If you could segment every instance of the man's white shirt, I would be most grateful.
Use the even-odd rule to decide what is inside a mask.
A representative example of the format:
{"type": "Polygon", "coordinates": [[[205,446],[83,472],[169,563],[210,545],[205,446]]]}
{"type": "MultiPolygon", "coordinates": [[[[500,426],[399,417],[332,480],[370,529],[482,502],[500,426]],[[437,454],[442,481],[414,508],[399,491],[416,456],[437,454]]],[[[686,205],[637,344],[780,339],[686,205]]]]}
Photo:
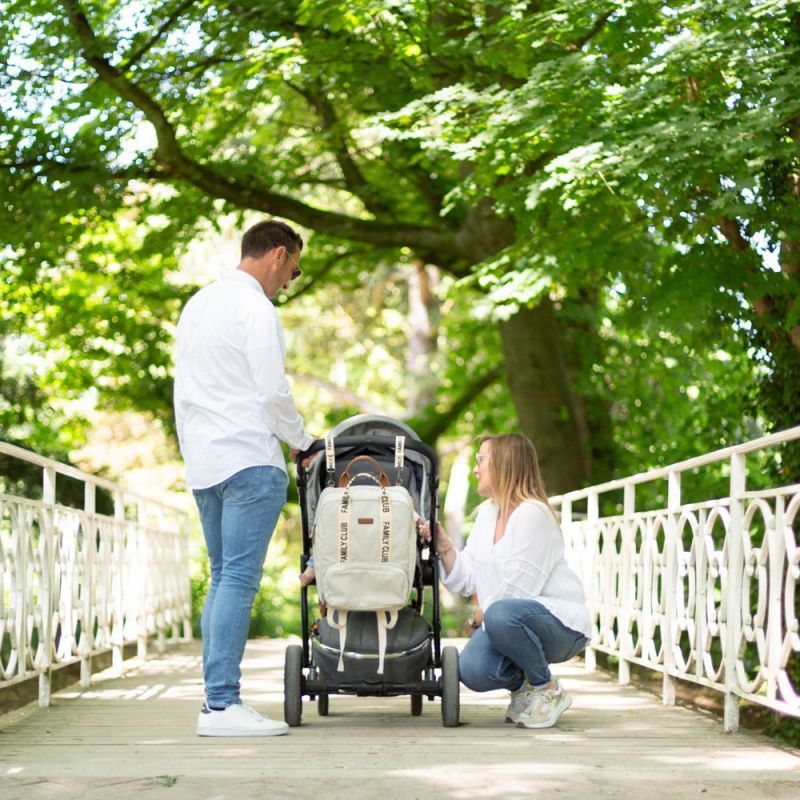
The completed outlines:
{"type": "Polygon", "coordinates": [[[315,439],[305,432],[303,420],[297,410],[284,369],[285,347],[283,332],[275,308],[255,278],[236,268],[195,294],[185,306],[178,323],[174,401],[179,444],[186,466],[186,483],[189,488],[202,489],[218,484],[247,467],[267,465],[286,469],[280,441],[296,449],[306,449],[315,439]]]}

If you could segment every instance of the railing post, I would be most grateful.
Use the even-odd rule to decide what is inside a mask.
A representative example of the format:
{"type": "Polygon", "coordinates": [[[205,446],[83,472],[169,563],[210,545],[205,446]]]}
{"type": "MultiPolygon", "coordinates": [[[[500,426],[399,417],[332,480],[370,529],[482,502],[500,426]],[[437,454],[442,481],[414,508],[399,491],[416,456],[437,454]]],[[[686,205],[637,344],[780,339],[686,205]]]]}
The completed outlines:
{"type": "Polygon", "coordinates": [[[154,618],[156,629],[156,649],[159,654],[163,654],[166,650],[166,618],[169,612],[165,605],[165,589],[172,577],[168,577],[164,568],[163,557],[166,550],[167,535],[163,529],[164,520],[161,508],[157,507],[154,511],[157,519],[156,531],[152,539],[156,549],[156,562],[157,590],[155,594],[158,599],[158,606],[154,611],[154,618]]]}
{"type": "Polygon", "coordinates": [[[671,470],[668,474],[668,494],[667,521],[665,533],[665,548],[662,574],[663,588],[662,644],[664,651],[664,669],[662,679],[662,704],[667,705],[674,705],[676,697],[675,679],[673,673],[675,660],[673,651],[676,628],[676,608],[675,597],[678,565],[677,550],[677,523],[681,502],[681,473],[671,470]]]}
{"type": "MultiPolygon", "coordinates": [[[[182,623],[183,637],[183,641],[191,641],[193,637],[191,615],[191,578],[187,569],[186,579],[183,583],[184,601],[183,605],[184,609],[184,615],[182,623]]],[[[189,546],[189,539],[188,518],[185,516],[181,518],[179,526],[181,559],[181,563],[188,564],[190,559],[189,546]]]]}
{"type": "MultiPolygon", "coordinates": [[[[599,533],[597,527],[599,519],[599,506],[597,492],[589,492],[587,499],[587,516],[588,534],[586,538],[585,549],[586,571],[584,581],[584,587],[587,594],[587,600],[590,608],[597,608],[596,600],[594,596],[596,583],[596,572],[599,555],[599,533]]],[[[592,672],[596,670],[596,653],[593,648],[587,647],[585,654],[585,671],[592,672]]]]}
{"type": "Polygon", "coordinates": [[[784,563],[787,556],[784,535],[785,498],[779,495],[776,499],[774,527],[766,531],[764,544],[768,546],[769,568],[769,592],[767,610],[766,651],[767,698],[777,701],[779,692],[778,671],[780,667],[782,644],[782,598],[784,590],[784,563]]]}
{"type": "Polygon", "coordinates": [[[54,576],[55,544],[54,540],[56,485],[56,472],[54,466],[43,467],[43,505],[42,518],[44,530],[39,533],[44,536],[43,561],[42,589],[43,595],[41,599],[42,613],[42,628],[41,632],[44,657],[42,665],[43,670],[39,676],[38,704],[43,708],[49,707],[51,700],[53,651],[54,645],[53,640],[52,621],[54,605],[54,576]]]}
{"type": "Polygon", "coordinates": [[[693,534],[693,546],[695,550],[695,575],[696,597],[694,613],[695,625],[695,641],[693,645],[695,656],[695,675],[698,680],[704,678],[705,666],[703,662],[703,643],[707,634],[709,623],[707,607],[707,585],[706,576],[709,569],[708,558],[703,542],[703,538],[707,523],[707,513],[706,509],[700,509],[697,518],[697,530],[693,534]]]}
{"type": "Polygon", "coordinates": [[[728,559],[727,568],[727,590],[722,599],[722,607],[725,615],[724,664],[724,675],[725,693],[723,725],[725,732],[733,732],[739,728],[739,700],[736,692],[737,684],[736,667],[741,630],[741,597],[743,566],[743,551],[742,542],[744,515],[744,494],[746,483],[746,460],[744,454],[734,453],[731,457],[730,484],[730,520],[727,542],[728,559]]]}
{"type": "Polygon", "coordinates": [[[92,652],[94,648],[94,627],[93,612],[95,604],[95,582],[94,567],[97,535],[95,514],[96,506],[96,492],[94,483],[87,480],[84,484],[84,515],[85,525],[83,541],[84,547],[83,562],[84,566],[83,579],[83,590],[84,594],[82,599],[83,619],[84,625],[82,631],[80,652],[80,684],[82,688],[89,688],[91,684],[92,666],[92,652]]]}
{"type": "Polygon", "coordinates": [[[557,510],[557,514],[565,541],[565,555],[569,564],[577,570],[579,565],[584,561],[582,557],[585,552],[585,542],[579,542],[578,538],[572,517],[572,500],[562,500],[557,510]]]}
{"type": "Polygon", "coordinates": [[[13,560],[17,568],[14,604],[14,626],[13,630],[14,640],[13,645],[16,649],[17,655],[17,661],[16,670],[19,677],[24,676],[27,671],[28,636],[27,631],[27,576],[28,572],[27,541],[29,534],[27,530],[27,522],[24,509],[16,508],[14,515],[14,521],[11,525],[16,524],[17,532],[15,545],[16,553],[13,560]]]}
{"type": "Polygon", "coordinates": [[[635,512],[635,484],[628,482],[624,485],[623,496],[622,547],[622,561],[620,579],[620,590],[624,597],[621,607],[621,617],[619,621],[620,639],[620,651],[618,667],[618,684],[623,685],[630,684],[630,663],[627,659],[630,631],[630,619],[635,597],[631,596],[632,582],[632,553],[634,545],[633,526],[633,516],[635,512]]]}
{"type": "Polygon", "coordinates": [[[573,566],[577,565],[581,551],[585,551],[585,545],[579,546],[576,540],[576,536],[574,530],[572,516],[572,500],[566,499],[561,502],[558,514],[562,530],[565,537],[565,545],[568,549],[568,558],[573,560],[573,566]]]}
{"type": "MultiPolygon", "coordinates": [[[[573,522],[572,499],[563,499],[560,504],[559,511],[559,518],[565,538],[565,545],[567,549],[567,560],[577,573],[583,572],[582,581],[586,592],[589,593],[586,582],[588,555],[588,542],[584,532],[573,522]]],[[[589,643],[584,652],[584,669],[588,671],[595,669],[595,655],[589,643]]]]}
{"type": "Polygon", "coordinates": [[[148,642],[147,605],[149,574],[150,566],[148,562],[149,556],[148,539],[146,529],[146,513],[144,503],[140,500],[137,504],[136,546],[136,561],[138,576],[136,583],[138,595],[137,600],[137,657],[141,660],[145,660],[147,656],[148,642]]]}
{"type": "Polygon", "coordinates": [[[125,585],[124,575],[125,563],[125,513],[124,496],[122,492],[118,490],[114,494],[114,520],[112,540],[112,554],[115,564],[114,570],[115,575],[111,590],[113,598],[113,606],[116,612],[111,631],[112,668],[117,675],[122,673],[124,657],[124,645],[125,585]]]}

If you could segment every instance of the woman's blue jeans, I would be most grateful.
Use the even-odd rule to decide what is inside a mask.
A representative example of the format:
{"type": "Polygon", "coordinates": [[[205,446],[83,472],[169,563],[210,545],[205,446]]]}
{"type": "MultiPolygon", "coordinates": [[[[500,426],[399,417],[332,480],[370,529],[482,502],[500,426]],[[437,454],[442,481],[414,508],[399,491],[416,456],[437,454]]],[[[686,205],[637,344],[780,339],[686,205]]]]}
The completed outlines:
{"type": "Polygon", "coordinates": [[[199,511],[210,562],[211,582],[202,613],[203,667],[206,696],[209,705],[222,708],[240,702],[241,663],[248,634],[253,599],[260,585],[267,548],[287,495],[288,476],[282,469],[271,466],[257,466],[244,469],[217,485],[193,492],[199,511]]]}
{"type": "Polygon", "coordinates": [[[552,677],[548,664],[566,662],[584,649],[589,640],[585,635],[564,626],[550,611],[537,601],[520,599],[504,599],[493,602],[485,612],[483,626],[474,633],[460,655],[459,664],[461,680],[468,688],[480,692],[498,689],[518,690],[526,677],[533,687],[548,685],[552,677]]]}

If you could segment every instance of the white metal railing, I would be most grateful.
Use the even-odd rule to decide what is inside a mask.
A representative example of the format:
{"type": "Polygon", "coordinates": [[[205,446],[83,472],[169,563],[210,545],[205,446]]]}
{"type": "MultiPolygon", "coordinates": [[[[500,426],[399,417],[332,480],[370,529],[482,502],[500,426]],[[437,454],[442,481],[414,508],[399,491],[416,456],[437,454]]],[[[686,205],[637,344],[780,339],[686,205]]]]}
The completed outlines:
{"type": "Polygon", "coordinates": [[[89,686],[93,657],[110,651],[114,668],[121,669],[125,645],[136,643],[138,657],[146,657],[148,640],[155,637],[159,651],[169,641],[191,638],[191,604],[187,516],[183,511],[141,496],[118,485],[18,447],[0,442],[0,454],[42,469],[41,500],[0,493],[0,689],[39,676],[39,705],[49,706],[52,671],[80,661],[81,685],[89,686]],[[61,476],[83,484],[83,508],[76,508],[57,503],[57,480],[61,476]],[[114,499],[114,516],[96,513],[97,489],[107,490],[114,499]]]}
{"type": "Polygon", "coordinates": [[[619,682],[628,683],[631,663],[662,673],[664,704],[675,702],[675,678],[690,681],[725,693],[724,726],[727,732],[738,728],[740,698],[800,718],[800,697],[787,672],[787,666],[800,650],[798,618],[800,559],[796,529],[800,500],[800,483],[760,490],[748,489],[748,457],[800,438],[799,427],[668,466],[551,498],[560,515],[571,561],[581,572],[594,623],[593,645],[587,651],[587,667],[594,667],[596,650],[619,658],[619,682]],[[694,502],[682,500],[682,480],[707,467],[728,472],[725,496],[694,502]],[[637,509],[637,495],[649,494],[666,480],[662,508],[637,509]],[[603,515],[601,509],[616,502],[615,514],[603,515]]]}

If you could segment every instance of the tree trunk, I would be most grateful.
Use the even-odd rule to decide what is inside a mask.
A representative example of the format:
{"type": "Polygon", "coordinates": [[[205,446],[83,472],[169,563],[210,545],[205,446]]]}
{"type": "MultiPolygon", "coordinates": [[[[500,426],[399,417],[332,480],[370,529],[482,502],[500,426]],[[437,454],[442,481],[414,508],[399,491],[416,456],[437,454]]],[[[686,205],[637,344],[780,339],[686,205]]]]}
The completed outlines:
{"type": "Polygon", "coordinates": [[[602,364],[606,354],[606,343],[600,334],[598,306],[598,290],[579,289],[576,294],[561,301],[556,318],[557,326],[561,334],[562,347],[567,367],[567,372],[577,409],[576,418],[585,421],[586,438],[584,451],[588,453],[588,478],[592,484],[613,479],[617,473],[620,455],[612,413],[612,401],[602,386],[594,385],[590,378],[594,364],[602,364]]]}
{"type": "Polygon", "coordinates": [[[514,401],[522,430],[535,443],[544,480],[549,494],[557,494],[585,486],[590,477],[589,432],[582,406],[572,389],[562,338],[552,304],[546,297],[534,309],[523,309],[500,326],[508,384],[514,401]]]}
{"type": "Polygon", "coordinates": [[[416,260],[412,266],[408,282],[408,352],[406,362],[408,390],[406,417],[412,417],[434,402],[436,393],[436,380],[431,368],[431,363],[435,348],[435,325],[432,319],[435,315],[437,301],[431,283],[435,281],[435,268],[427,268],[423,260],[416,260]]]}

